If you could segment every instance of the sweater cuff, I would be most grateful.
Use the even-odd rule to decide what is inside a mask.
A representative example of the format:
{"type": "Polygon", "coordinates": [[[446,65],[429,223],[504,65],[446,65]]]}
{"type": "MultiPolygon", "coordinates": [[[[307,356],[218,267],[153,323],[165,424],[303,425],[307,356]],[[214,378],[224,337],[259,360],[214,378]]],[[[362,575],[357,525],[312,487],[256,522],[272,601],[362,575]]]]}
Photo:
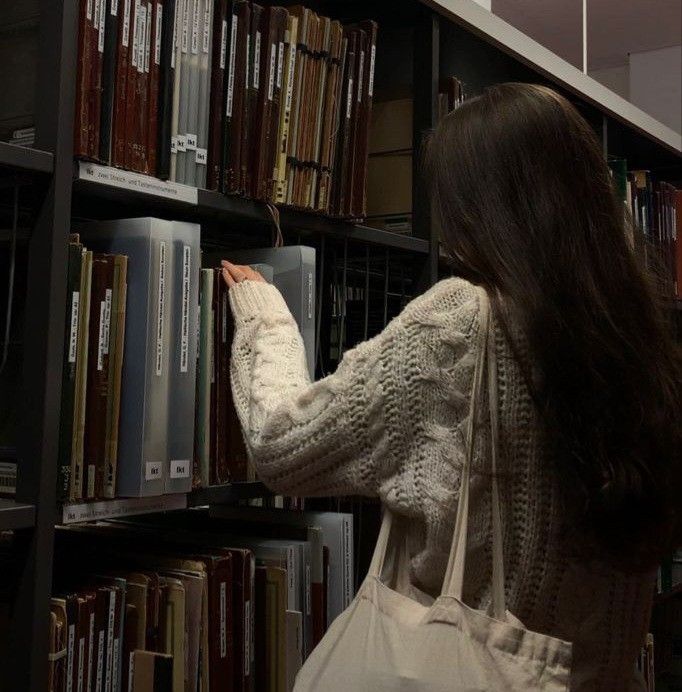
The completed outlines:
{"type": "Polygon", "coordinates": [[[230,288],[229,297],[235,319],[246,321],[264,314],[290,314],[289,309],[284,299],[279,291],[274,285],[262,282],[246,280],[241,282],[230,288]]]}

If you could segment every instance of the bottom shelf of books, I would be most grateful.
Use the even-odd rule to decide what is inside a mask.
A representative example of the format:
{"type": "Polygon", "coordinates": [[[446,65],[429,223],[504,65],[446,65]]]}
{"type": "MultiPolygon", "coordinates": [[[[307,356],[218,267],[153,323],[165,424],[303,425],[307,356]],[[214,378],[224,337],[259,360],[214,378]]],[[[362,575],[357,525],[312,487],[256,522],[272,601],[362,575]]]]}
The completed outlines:
{"type": "Polygon", "coordinates": [[[106,689],[115,692],[162,692],[174,690],[291,690],[296,673],[333,620],[353,598],[353,515],[348,513],[233,507],[218,511],[219,516],[200,510],[57,528],[54,589],[50,607],[49,690],[106,689]]]}

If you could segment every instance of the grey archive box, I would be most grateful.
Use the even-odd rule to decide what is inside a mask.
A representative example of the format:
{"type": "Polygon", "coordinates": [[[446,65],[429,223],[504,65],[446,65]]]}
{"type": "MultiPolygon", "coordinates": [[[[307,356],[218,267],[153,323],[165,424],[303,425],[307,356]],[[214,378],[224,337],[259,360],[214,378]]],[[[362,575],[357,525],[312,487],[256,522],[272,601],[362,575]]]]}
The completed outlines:
{"type": "Polygon", "coordinates": [[[194,438],[199,307],[200,237],[200,227],[196,224],[181,222],[172,222],[172,246],[170,325],[169,395],[168,412],[168,472],[164,475],[166,493],[190,492],[192,483],[192,463],[194,452],[194,438]]]}
{"type": "Polygon", "coordinates": [[[79,229],[85,243],[95,251],[124,254],[128,256],[128,283],[125,328],[125,342],[121,388],[117,480],[117,495],[127,497],[164,495],[169,462],[168,444],[169,366],[171,287],[173,243],[173,223],[149,217],[100,222],[84,225],[79,229]]]}
{"type": "Polygon", "coordinates": [[[315,377],[316,269],[316,250],[311,247],[299,245],[274,248],[233,251],[224,253],[231,260],[244,265],[255,265],[261,263],[272,267],[274,285],[279,289],[298,324],[306,350],[306,358],[311,379],[315,377]]]}

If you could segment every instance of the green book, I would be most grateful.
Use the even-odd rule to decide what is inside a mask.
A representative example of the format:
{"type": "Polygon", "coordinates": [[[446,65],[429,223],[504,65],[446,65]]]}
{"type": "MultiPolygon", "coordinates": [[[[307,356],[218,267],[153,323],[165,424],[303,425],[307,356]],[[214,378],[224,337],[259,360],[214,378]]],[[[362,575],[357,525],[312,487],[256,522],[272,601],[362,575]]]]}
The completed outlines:
{"type": "Polygon", "coordinates": [[[68,256],[67,287],[63,357],[61,414],[59,435],[57,497],[60,502],[68,500],[70,487],[71,465],[72,435],[73,431],[79,324],[81,293],[81,271],[83,252],[83,245],[79,242],[70,242],[68,256]]]}

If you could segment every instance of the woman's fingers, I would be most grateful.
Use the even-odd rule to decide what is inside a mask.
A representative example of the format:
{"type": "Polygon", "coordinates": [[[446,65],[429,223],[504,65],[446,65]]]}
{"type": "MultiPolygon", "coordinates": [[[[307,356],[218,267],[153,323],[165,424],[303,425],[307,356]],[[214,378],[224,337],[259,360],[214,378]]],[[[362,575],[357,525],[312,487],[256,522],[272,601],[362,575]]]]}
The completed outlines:
{"type": "Polygon", "coordinates": [[[223,268],[223,275],[228,286],[231,286],[246,280],[264,282],[264,278],[257,272],[248,266],[240,265],[235,265],[226,260],[222,260],[221,264],[223,268]]]}

